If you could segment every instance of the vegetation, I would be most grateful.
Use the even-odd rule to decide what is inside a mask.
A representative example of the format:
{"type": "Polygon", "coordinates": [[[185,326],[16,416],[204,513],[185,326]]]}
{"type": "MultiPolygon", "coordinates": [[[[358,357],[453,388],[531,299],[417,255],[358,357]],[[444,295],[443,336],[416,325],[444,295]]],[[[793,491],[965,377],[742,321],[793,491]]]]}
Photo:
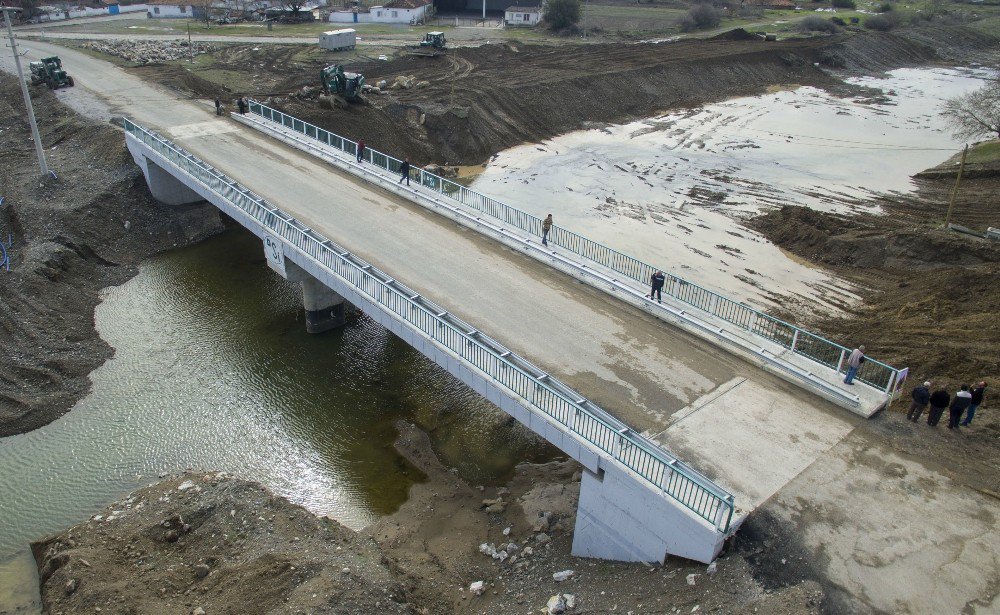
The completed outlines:
{"type": "Polygon", "coordinates": [[[825,19],[817,15],[811,15],[806,17],[799,22],[799,29],[804,32],[822,32],[835,33],[839,31],[838,25],[831,20],[825,19]]]}
{"type": "Polygon", "coordinates": [[[836,8],[848,9],[852,9],[852,10],[856,8],[856,3],[852,0],[831,0],[831,5],[836,8]]]}
{"type": "Polygon", "coordinates": [[[1000,138],[1000,76],[996,76],[980,89],[949,99],[944,106],[943,115],[957,137],[969,140],[985,136],[1000,138]]]}
{"type": "Polygon", "coordinates": [[[575,27],[579,21],[581,16],[581,5],[579,0],[549,0],[545,7],[544,16],[544,20],[552,30],[559,31],[575,27]]]}
{"type": "Polygon", "coordinates": [[[698,30],[703,30],[716,27],[721,23],[722,15],[719,10],[708,4],[700,4],[689,10],[688,14],[680,20],[679,25],[682,31],[687,32],[698,30]]]}

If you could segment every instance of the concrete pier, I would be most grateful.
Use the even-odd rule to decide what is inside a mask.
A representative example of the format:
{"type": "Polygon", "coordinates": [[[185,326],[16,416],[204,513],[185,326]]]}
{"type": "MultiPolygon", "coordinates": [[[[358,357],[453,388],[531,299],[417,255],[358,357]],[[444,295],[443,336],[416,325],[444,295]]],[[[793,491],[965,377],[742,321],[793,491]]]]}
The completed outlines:
{"type": "Polygon", "coordinates": [[[309,333],[321,333],[339,327],[345,323],[345,299],[314,278],[309,277],[301,282],[303,294],[303,304],[305,311],[306,328],[309,333]]]}
{"type": "Polygon", "coordinates": [[[140,153],[132,152],[134,160],[142,170],[151,193],[155,200],[168,205],[178,205],[198,202],[205,200],[199,194],[179,180],[174,176],[140,153]]]}

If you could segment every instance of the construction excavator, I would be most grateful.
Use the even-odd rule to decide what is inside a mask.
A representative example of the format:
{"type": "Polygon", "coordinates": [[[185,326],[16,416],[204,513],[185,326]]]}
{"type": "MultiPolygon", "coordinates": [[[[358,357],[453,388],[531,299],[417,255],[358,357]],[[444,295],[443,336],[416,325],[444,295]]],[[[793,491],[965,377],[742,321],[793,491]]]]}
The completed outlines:
{"type": "Polygon", "coordinates": [[[63,70],[60,58],[55,56],[36,61],[30,62],[29,67],[31,75],[31,81],[32,85],[46,84],[51,89],[57,89],[61,87],[72,87],[74,84],[74,79],[63,70]]]}
{"type": "Polygon", "coordinates": [[[362,102],[361,94],[364,78],[361,73],[345,72],[343,66],[334,64],[321,70],[321,84],[325,93],[338,96],[349,102],[362,102]]]}
{"type": "Polygon", "coordinates": [[[405,51],[405,55],[435,58],[446,52],[447,48],[447,43],[444,33],[439,31],[426,33],[423,40],[417,45],[405,51]]]}

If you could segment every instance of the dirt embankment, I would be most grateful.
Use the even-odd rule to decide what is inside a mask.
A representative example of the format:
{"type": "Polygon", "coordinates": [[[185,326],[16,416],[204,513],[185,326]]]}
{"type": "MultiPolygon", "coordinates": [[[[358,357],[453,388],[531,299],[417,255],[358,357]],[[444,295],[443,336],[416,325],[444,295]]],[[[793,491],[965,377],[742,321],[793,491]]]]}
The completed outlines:
{"type": "Polygon", "coordinates": [[[535,142],[587,126],[648,117],[659,112],[763,92],[773,85],[802,84],[837,90],[845,89],[843,82],[827,73],[827,69],[872,72],[946,59],[953,62],[966,61],[998,45],[996,40],[967,29],[944,27],[893,34],[866,32],[772,42],[721,37],[711,40],[686,40],[659,44],[525,45],[516,42],[455,49],[436,59],[408,57],[347,65],[349,70],[360,70],[371,85],[412,76],[422,86],[366,95],[366,103],[331,109],[321,107],[315,97],[303,100],[289,94],[316,87],[322,62],[291,62],[292,48],[233,46],[216,52],[210,68],[189,70],[182,66],[151,66],[131,69],[148,78],[205,98],[235,96],[220,79],[249,70],[254,74],[251,94],[324,128],[419,163],[482,164],[498,151],[526,142],[535,142]],[[937,44],[947,53],[937,54],[937,44]]]}
{"type": "MultiPolygon", "coordinates": [[[[953,391],[960,385],[982,380],[1000,382],[1000,325],[995,317],[1000,310],[1000,244],[942,229],[953,179],[919,180],[919,190],[913,197],[887,197],[878,201],[887,214],[845,217],[789,206],[758,217],[751,224],[778,245],[807,260],[829,268],[868,289],[860,306],[845,316],[814,323],[825,334],[849,344],[865,343],[872,352],[899,367],[911,367],[911,383],[928,379],[953,391]]],[[[1000,222],[1000,181],[992,177],[964,182],[951,221],[979,231],[1000,222]]],[[[982,420],[1000,431],[1000,422],[984,414],[982,420]]]]}
{"type": "Polygon", "coordinates": [[[318,518],[255,485],[215,474],[194,473],[176,477],[127,496],[87,522],[32,546],[40,570],[42,602],[46,612],[158,613],[423,613],[508,613],[541,612],[553,596],[562,595],[570,613],[640,612],[821,613],[823,594],[816,582],[797,579],[769,589],[756,580],[747,558],[756,554],[733,551],[719,559],[709,571],[703,564],[674,559],[652,566],[577,559],[569,555],[579,484],[576,463],[522,464],[508,487],[488,488],[469,486],[437,461],[425,433],[402,423],[397,448],[428,475],[428,482],[416,485],[401,510],[357,534],[328,519],[318,518]],[[569,570],[568,579],[556,582],[553,574],[569,570]],[[475,582],[482,582],[481,591],[469,591],[475,582]]]}
{"type": "Polygon", "coordinates": [[[140,261],[156,252],[197,241],[222,229],[216,209],[208,205],[169,207],[152,201],[140,172],[124,148],[122,133],[113,127],[82,119],[60,104],[49,91],[33,91],[38,122],[49,163],[60,179],[41,181],[16,79],[0,72],[0,196],[5,197],[0,212],[0,231],[5,241],[12,234],[11,272],[0,271],[0,345],[4,350],[4,368],[0,373],[0,437],[28,431],[50,422],[67,411],[90,386],[88,374],[112,354],[112,349],[95,333],[92,314],[101,288],[122,283],[134,274],[140,261]]]}

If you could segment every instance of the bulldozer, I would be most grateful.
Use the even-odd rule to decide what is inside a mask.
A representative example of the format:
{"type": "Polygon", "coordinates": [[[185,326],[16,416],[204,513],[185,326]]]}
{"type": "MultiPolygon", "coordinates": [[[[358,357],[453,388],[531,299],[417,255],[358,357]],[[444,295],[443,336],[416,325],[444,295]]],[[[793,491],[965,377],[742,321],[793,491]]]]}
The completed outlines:
{"type": "Polygon", "coordinates": [[[57,89],[61,87],[72,87],[74,84],[74,79],[63,70],[60,58],[54,56],[37,61],[30,62],[29,67],[31,74],[31,83],[34,85],[46,84],[50,89],[57,89]]]}
{"type": "Polygon", "coordinates": [[[406,50],[406,55],[425,57],[438,57],[446,51],[446,39],[444,33],[439,31],[426,33],[423,40],[417,45],[410,49],[406,50]]]}
{"type": "Polygon", "coordinates": [[[362,101],[361,94],[364,78],[360,73],[345,72],[343,66],[334,64],[321,70],[321,84],[325,93],[339,96],[348,101],[357,102],[362,101]]]}

